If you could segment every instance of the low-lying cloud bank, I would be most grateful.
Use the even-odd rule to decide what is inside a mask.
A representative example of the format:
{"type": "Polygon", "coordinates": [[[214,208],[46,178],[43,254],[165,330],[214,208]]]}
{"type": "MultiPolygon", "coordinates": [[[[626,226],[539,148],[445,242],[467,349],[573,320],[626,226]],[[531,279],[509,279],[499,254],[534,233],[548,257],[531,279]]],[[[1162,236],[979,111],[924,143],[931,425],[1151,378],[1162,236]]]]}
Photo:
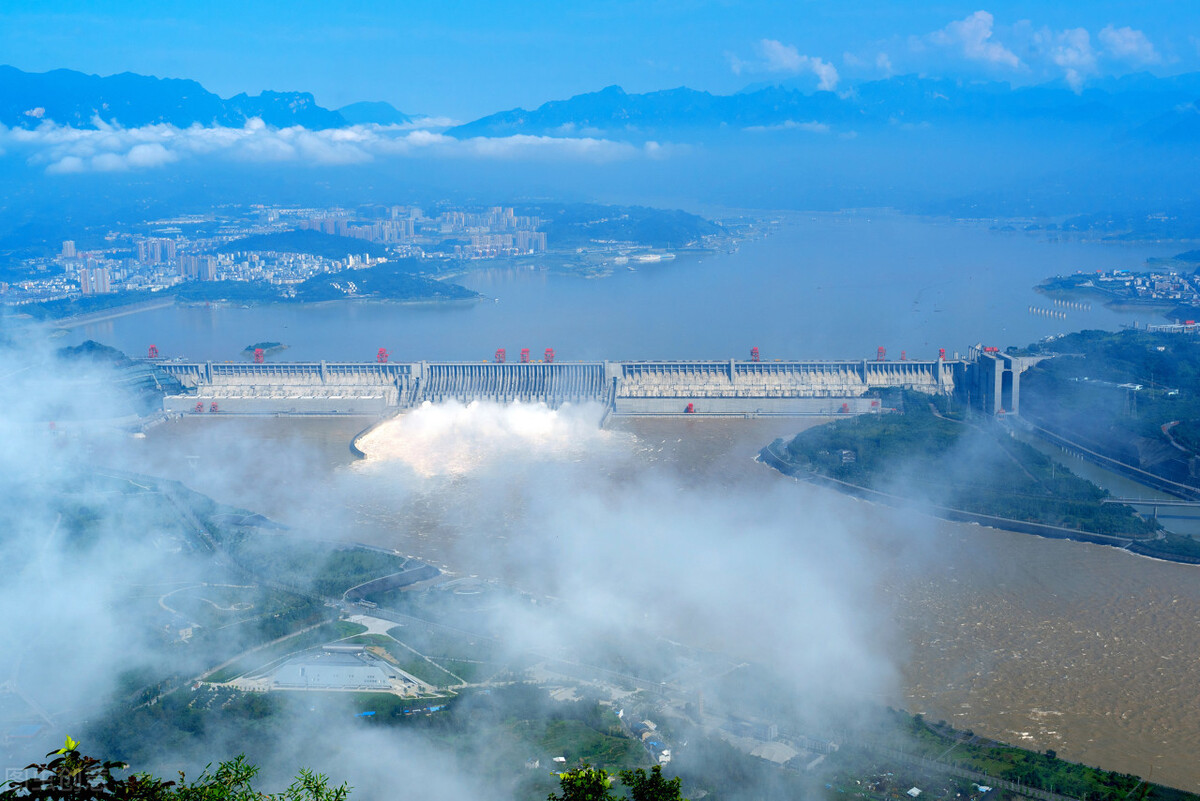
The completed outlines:
{"type": "MultiPolygon", "coordinates": [[[[797,485],[682,480],[670,461],[656,462],[656,441],[598,428],[599,406],[454,404],[424,406],[379,426],[364,445],[372,458],[328,475],[316,469],[311,443],[273,439],[267,467],[246,463],[258,453],[237,434],[204,425],[169,446],[176,453],[195,454],[189,486],[254,485],[258,508],[279,507],[280,495],[318,525],[293,530],[351,542],[373,532],[359,521],[379,518],[385,546],[420,556],[445,555],[460,574],[477,573],[523,593],[499,591],[464,624],[497,638],[496,664],[524,664],[529,657],[619,667],[630,675],[662,676],[703,692],[711,708],[775,708],[789,724],[824,732],[861,713],[864,698],[890,697],[896,674],[889,656],[887,617],[873,588],[880,564],[857,537],[855,521],[797,485]],[[750,659],[779,671],[779,683],[719,681],[750,659]],[[677,643],[722,654],[675,660],[677,643]],[[320,505],[335,511],[329,519],[316,516],[320,505]]],[[[7,569],[0,580],[0,681],[47,731],[6,764],[21,766],[88,721],[103,721],[109,699],[122,711],[165,676],[190,678],[261,640],[206,639],[202,630],[184,647],[166,629],[185,593],[204,587],[196,601],[216,606],[208,590],[255,590],[251,576],[230,585],[203,553],[185,548],[187,516],[140,475],[153,467],[146,440],[107,430],[132,404],[109,365],[67,360],[36,339],[21,347],[0,347],[0,554],[7,569]],[[133,477],[109,466],[112,462],[139,472],[133,477]]],[[[419,729],[369,728],[343,700],[308,697],[247,738],[241,724],[214,711],[193,732],[165,714],[149,768],[163,774],[248,750],[263,755],[264,779],[282,783],[304,764],[356,785],[355,798],[389,797],[383,788],[398,775],[424,799],[509,798],[506,789],[481,789],[481,770],[419,729]]],[[[530,747],[505,728],[472,719],[467,735],[480,755],[530,747]]]]}
{"type": "Polygon", "coordinates": [[[780,685],[757,689],[759,695],[796,704],[819,730],[834,724],[822,716],[835,706],[843,723],[865,698],[891,697],[897,675],[891,660],[885,604],[872,588],[881,566],[858,537],[855,509],[826,503],[818,495],[793,484],[723,479],[689,485],[670,462],[657,462],[654,442],[625,431],[598,429],[599,406],[583,405],[551,410],[540,404],[451,403],[421,407],[382,424],[357,444],[369,455],[342,476],[339,492],[391,521],[392,539],[378,543],[407,552],[423,544],[410,520],[396,510],[411,506],[436,538],[437,553],[461,573],[476,573],[555,600],[553,609],[517,602],[502,607],[488,625],[513,652],[593,654],[605,644],[632,665],[651,658],[649,645],[661,637],[761,663],[787,677],[780,685]]]}
{"type": "Polygon", "coordinates": [[[303,127],[271,128],[256,118],[240,128],[192,126],[185,128],[164,124],[130,128],[113,127],[97,121],[96,129],[80,129],[48,122],[34,129],[0,128],[0,159],[20,159],[51,174],[124,171],[159,168],[191,158],[214,157],[242,163],[297,163],[316,166],[364,164],[378,159],[416,157],[500,160],[538,160],[599,163],[666,156],[669,148],[653,141],[640,145],[594,137],[560,137],[521,135],[459,139],[432,130],[398,126],[360,125],[328,130],[311,130],[303,127]]]}

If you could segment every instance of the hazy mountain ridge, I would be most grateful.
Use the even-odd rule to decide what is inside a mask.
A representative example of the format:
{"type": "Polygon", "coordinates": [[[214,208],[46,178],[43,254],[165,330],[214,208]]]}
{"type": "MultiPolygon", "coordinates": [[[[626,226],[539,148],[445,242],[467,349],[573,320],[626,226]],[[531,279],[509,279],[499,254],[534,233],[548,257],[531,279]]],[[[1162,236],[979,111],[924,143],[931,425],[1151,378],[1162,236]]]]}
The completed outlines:
{"type": "MultiPolygon", "coordinates": [[[[806,90],[794,82],[753,85],[728,96],[682,87],[631,95],[615,85],[562,100],[551,100],[532,110],[518,108],[497,112],[448,130],[455,137],[530,135],[638,138],[668,135],[684,137],[690,132],[757,132],[792,129],[843,133],[929,124],[952,125],[1051,123],[1093,125],[1121,137],[1195,139],[1196,102],[1200,99],[1200,72],[1166,77],[1141,73],[1097,81],[1077,94],[1062,82],[1015,88],[1003,82],[966,82],[908,74],[860,83],[838,92],[806,90]]],[[[239,127],[255,117],[274,127],[302,126],[316,131],[362,124],[399,125],[413,119],[384,101],[354,103],[332,111],[317,104],[311,93],[266,91],[254,96],[242,93],[225,100],[191,79],[162,79],[128,72],[105,77],[64,69],[31,74],[10,66],[0,66],[0,124],[13,128],[33,128],[47,120],[78,128],[95,128],[99,123],[126,128],[157,124],[239,127]]]]}
{"type": "Polygon", "coordinates": [[[999,82],[970,83],[909,75],[862,83],[841,92],[808,92],[782,84],[759,86],[729,96],[682,88],[631,95],[618,86],[546,103],[533,110],[510,109],[450,129],[449,134],[462,137],[476,136],[593,134],[653,135],[687,130],[739,130],[803,128],[814,131],[846,131],[928,123],[1052,122],[1108,126],[1115,130],[1135,129],[1139,125],[1189,106],[1200,96],[1200,73],[1161,78],[1145,73],[1102,81],[1078,94],[1061,83],[1015,88],[999,82]]]}
{"type": "Polygon", "coordinates": [[[347,105],[336,110],[349,124],[366,124],[371,123],[384,125],[395,124],[404,124],[412,121],[412,117],[400,111],[390,104],[383,101],[364,101],[347,105]]]}
{"type": "Polygon", "coordinates": [[[1087,231],[1136,239],[1197,237],[1195,188],[1200,166],[1194,143],[1200,140],[1200,72],[1161,78],[1147,73],[1093,81],[1078,95],[1062,81],[1015,89],[1000,82],[967,82],[908,75],[816,92],[783,82],[723,96],[686,87],[633,95],[616,86],[527,109],[502,110],[428,138],[399,127],[341,138],[340,128],[359,124],[404,125],[401,113],[385,103],[356,103],[333,111],[316,106],[309,95],[276,93],[221,99],[193,81],[162,80],[129,74],[102,78],[64,70],[36,75],[0,66],[0,124],[33,130],[47,120],[83,129],[84,135],[68,143],[53,135],[17,132],[4,142],[2,249],[80,237],[84,220],[126,219],[113,211],[141,218],[172,215],[176,204],[199,210],[220,202],[359,202],[366,198],[387,202],[394,186],[408,186],[436,200],[463,179],[457,170],[470,160],[473,189],[499,198],[552,197],[585,184],[625,205],[681,205],[678,198],[730,207],[826,209],[890,206],[925,215],[1081,218],[1087,231]],[[73,200],[44,194],[44,174],[68,173],[91,188],[73,200]],[[128,126],[169,123],[180,131],[95,136],[97,107],[105,124],[128,126]],[[211,124],[241,126],[257,115],[268,125],[233,137],[209,136],[211,124]],[[136,145],[151,141],[150,164],[130,158],[136,145]],[[552,174],[528,167],[551,160],[564,166],[552,174]],[[151,169],[169,169],[170,180],[145,178],[151,169]],[[305,170],[278,169],[282,164],[306,166],[305,170]]]}
{"type": "Polygon", "coordinates": [[[0,123],[11,128],[33,128],[47,120],[77,128],[97,128],[99,123],[125,128],[157,124],[241,127],[254,117],[273,127],[300,126],[315,130],[345,127],[350,124],[373,122],[385,124],[408,121],[407,117],[386,103],[353,104],[344,108],[348,115],[319,106],[311,93],[264,91],[257,95],[239,94],[224,100],[194,80],[149,77],[128,72],[105,77],[64,69],[31,74],[10,66],[0,66],[0,123]]]}

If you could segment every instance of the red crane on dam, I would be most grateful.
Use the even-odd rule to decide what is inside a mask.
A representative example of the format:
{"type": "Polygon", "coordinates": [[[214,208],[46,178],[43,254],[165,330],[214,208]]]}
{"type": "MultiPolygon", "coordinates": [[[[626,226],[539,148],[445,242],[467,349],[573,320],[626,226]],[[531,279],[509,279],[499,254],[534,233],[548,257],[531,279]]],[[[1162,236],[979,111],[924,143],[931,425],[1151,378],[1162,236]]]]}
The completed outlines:
{"type": "Polygon", "coordinates": [[[159,352],[155,344],[150,344],[148,350],[148,359],[155,359],[159,357],[159,352]]]}
{"type": "Polygon", "coordinates": [[[754,346],[751,350],[751,362],[760,362],[760,354],[758,346],[754,346]]]}
{"type": "Polygon", "coordinates": [[[553,348],[546,348],[544,355],[544,361],[547,363],[553,363],[554,361],[555,353],[553,348]]]}
{"type": "Polygon", "coordinates": [[[253,355],[255,365],[256,364],[263,364],[265,360],[265,353],[263,348],[255,348],[253,355]]]}
{"type": "Polygon", "coordinates": [[[520,352],[520,363],[526,364],[530,362],[530,348],[522,348],[520,352]]]}
{"type": "Polygon", "coordinates": [[[381,347],[378,350],[376,357],[376,362],[380,364],[384,364],[388,362],[389,354],[385,348],[381,347]]]}
{"type": "Polygon", "coordinates": [[[877,348],[877,361],[881,362],[886,360],[886,351],[885,347],[881,346],[877,348]]]}
{"type": "Polygon", "coordinates": [[[505,363],[506,359],[506,351],[504,348],[500,348],[495,351],[494,361],[497,363],[505,363]]]}

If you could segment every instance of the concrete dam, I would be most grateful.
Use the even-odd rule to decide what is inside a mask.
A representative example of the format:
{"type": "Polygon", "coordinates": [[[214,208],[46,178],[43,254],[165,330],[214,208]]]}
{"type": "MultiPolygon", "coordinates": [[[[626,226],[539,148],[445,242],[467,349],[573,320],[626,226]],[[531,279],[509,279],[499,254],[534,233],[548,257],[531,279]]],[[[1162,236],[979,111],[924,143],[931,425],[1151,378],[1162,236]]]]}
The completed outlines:
{"type": "Polygon", "coordinates": [[[612,414],[626,416],[671,416],[685,414],[740,417],[857,414],[878,410],[879,400],[870,397],[873,390],[896,388],[951,395],[969,373],[970,362],[964,360],[898,361],[760,361],[732,359],[715,361],[482,362],[407,362],[195,363],[154,361],[153,366],[178,382],[182,392],[165,396],[163,410],[175,414],[300,414],[380,415],[411,408],[425,402],[476,401],[544,403],[554,409],[564,404],[600,403],[612,414]]]}

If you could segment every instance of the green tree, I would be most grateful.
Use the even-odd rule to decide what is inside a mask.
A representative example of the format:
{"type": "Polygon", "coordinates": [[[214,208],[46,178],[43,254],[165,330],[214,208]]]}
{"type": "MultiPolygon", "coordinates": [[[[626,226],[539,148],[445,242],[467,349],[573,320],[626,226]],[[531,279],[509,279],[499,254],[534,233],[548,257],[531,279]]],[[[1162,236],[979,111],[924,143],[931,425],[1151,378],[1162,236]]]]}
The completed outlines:
{"type": "Polygon", "coordinates": [[[195,782],[185,784],[181,773],[181,783],[168,798],[180,801],[346,801],[350,788],[345,784],[335,787],[330,787],[326,776],[303,769],[288,788],[281,793],[269,794],[254,790],[251,783],[258,771],[257,767],[248,763],[242,755],[233,760],[222,763],[211,774],[207,768],[195,782]]]}
{"type": "Polygon", "coordinates": [[[617,797],[612,794],[611,789],[612,779],[605,770],[592,767],[584,763],[579,769],[559,773],[561,794],[550,793],[547,801],[617,801],[617,797]]]}
{"type": "Polygon", "coordinates": [[[679,776],[669,779],[663,778],[661,765],[654,765],[648,775],[642,767],[635,770],[624,770],[620,772],[621,781],[629,788],[633,801],[688,801],[681,796],[681,780],[679,776]]]}
{"type": "Polygon", "coordinates": [[[303,769],[290,786],[281,793],[269,794],[254,789],[251,783],[258,771],[241,756],[221,764],[214,770],[207,769],[194,782],[187,782],[181,772],[179,782],[165,781],[146,774],[137,774],[124,778],[113,776],[114,771],[129,769],[125,763],[113,761],[102,762],[79,752],[78,743],[68,737],[64,746],[46,756],[54,758],[48,762],[29,765],[27,769],[35,772],[33,776],[22,781],[10,781],[0,786],[0,801],[174,801],[347,801],[349,785],[330,787],[326,776],[303,769]]]}
{"type": "Polygon", "coordinates": [[[15,799],[32,799],[36,801],[83,801],[117,799],[167,799],[173,784],[147,776],[135,775],[122,779],[113,775],[115,771],[128,769],[127,764],[116,761],[102,761],[79,753],[77,742],[68,736],[63,747],[48,754],[49,762],[28,765],[26,770],[34,771],[34,775],[22,781],[9,781],[0,786],[0,801],[11,801],[15,799]]]}

